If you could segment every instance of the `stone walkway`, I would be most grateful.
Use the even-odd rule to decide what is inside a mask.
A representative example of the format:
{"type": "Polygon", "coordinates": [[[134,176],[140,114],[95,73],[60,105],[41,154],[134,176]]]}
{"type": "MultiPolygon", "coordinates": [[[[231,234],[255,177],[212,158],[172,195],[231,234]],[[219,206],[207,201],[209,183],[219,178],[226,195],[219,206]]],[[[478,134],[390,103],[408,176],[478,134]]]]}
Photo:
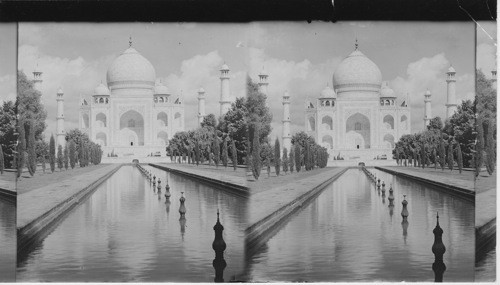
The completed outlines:
{"type": "Polygon", "coordinates": [[[156,165],[180,171],[194,174],[211,180],[214,179],[241,187],[247,188],[247,186],[244,169],[235,172],[230,168],[224,169],[224,167],[219,166],[219,170],[214,167],[207,168],[206,166],[201,166],[198,168],[194,166],[180,164],[166,163],[153,163],[150,165],[156,165]]]}
{"type": "Polygon", "coordinates": [[[476,202],[475,225],[476,228],[480,228],[493,219],[496,218],[496,188],[476,194],[476,202]]]}
{"type": "Polygon", "coordinates": [[[289,183],[286,183],[280,186],[264,190],[262,189],[256,193],[250,188],[252,195],[250,198],[250,208],[248,225],[250,226],[256,223],[308,192],[312,190],[319,185],[347,168],[327,168],[318,174],[297,180],[291,179],[289,183]]]}
{"type": "Polygon", "coordinates": [[[12,172],[4,172],[4,173],[0,175],[0,189],[2,189],[8,191],[16,192],[16,173],[12,172]]]}
{"type": "Polygon", "coordinates": [[[17,228],[20,229],[39,218],[70,198],[99,179],[103,177],[113,170],[121,166],[118,164],[112,164],[104,167],[48,185],[43,186],[37,189],[18,195],[17,206],[17,228]]]}
{"type": "Polygon", "coordinates": [[[454,187],[468,191],[475,192],[474,181],[474,176],[473,172],[463,171],[461,175],[457,172],[452,172],[448,169],[443,170],[436,170],[433,168],[425,168],[427,169],[409,167],[393,166],[387,167],[376,167],[381,170],[386,169],[403,174],[432,182],[439,183],[445,185],[450,185],[454,187]]]}

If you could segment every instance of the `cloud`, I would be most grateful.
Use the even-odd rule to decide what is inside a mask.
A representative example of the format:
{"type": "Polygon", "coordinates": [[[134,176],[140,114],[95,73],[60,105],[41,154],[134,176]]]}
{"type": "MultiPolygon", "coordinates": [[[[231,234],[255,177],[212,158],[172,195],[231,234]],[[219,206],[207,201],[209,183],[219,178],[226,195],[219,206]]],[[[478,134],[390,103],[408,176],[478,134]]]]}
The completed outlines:
{"type": "MultiPolygon", "coordinates": [[[[273,115],[271,138],[282,137],[282,95],[287,89],[291,97],[292,134],[305,129],[305,118],[304,105],[307,98],[316,99],[327,83],[331,85],[332,76],[342,57],[332,57],[322,63],[314,64],[307,59],[298,62],[268,57],[263,49],[249,48],[249,74],[254,81],[258,83],[258,75],[264,67],[269,76],[268,99],[268,105],[273,115]]],[[[432,92],[432,108],[433,116],[439,116],[444,119],[446,115],[446,105],[447,93],[446,72],[451,64],[443,52],[430,57],[425,57],[408,64],[405,75],[388,80],[390,85],[402,101],[408,92],[410,97],[412,124],[412,133],[423,129],[424,99],[423,95],[427,88],[432,92]]],[[[459,104],[462,99],[473,99],[474,93],[474,76],[470,73],[464,73],[457,69],[456,97],[459,104]]]]}
{"type": "Polygon", "coordinates": [[[493,44],[482,43],[477,46],[476,51],[477,56],[476,59],[476,68],[481,69],[483,72],[487,77],[491,76],[491,71],[495,69],[496,69],[496,48],[493,44]]]}
{"type": "MultiPolygon", "coordinates": [[[[27,74],[28,78],[32,77],[32,71],[36,63],[43,72],[42,99],[48,114],[45,134],[46,138],[56,133],[56,93],[60,86],[64,90],[65,106],[65,129],[78,128],[79,95],[89,98],[92,94],[94,89],[101,81],[105,82],[106,72],[116,55],[108,55],[92,60],[87,60],[79,56],[74,58],[64,58],[51,56],[41,53],[38,47],[23,44],[19,49],[19,68],[27,74]]],[[[206,111],[219,117],[219,104],[220,88],[219,69],[223,62],[222,58],[216,50],[203,55],[197,55],[183,61],[180,67],[180,74],[171,74],[164,78],[159,79],[169,88],[173,97],[178,98],[182,89],[185,105],[185,124],[187,130],[197,127],[197,90],[202,86],[206,91],[206,111]]],[[[246,71],[231,71],[231,98],[245,96],[245,85],[246,71]]],[[[1,90],[2,82],[0,78],[0,92],[1,90]]]]}
{"type": "Polygon", "coordinates": [[[3,104],[3,102],[8,101],[15,101],[16,97],[16,76],[13,74],[9,74],[0,77],[0,104],[3,104]]]}
{"type": "MultiPolygon", "coordinates": [[[[181,62],[180,75],[172,74],[162,79],[170,90],[174,98],[178,98],[182,89],[185,105],[185,123],[186,129],[192,129],[197,127],[198,102],[197,97],[197,92],[200,87],[204,88],[206,98],[205,102],[206,114],[213,113],[217,118],[220,114],[219,102],[220,98],[220,74],[219,70],[224,62],[218,51],[213,51],[203,55],[197,55],[181,62]]],[[[230,71],[230,82],[231,100],[234,101],[236,97],[243,97],[246,95],[245,90],[246,71],[230,71]]],[[[231,67],[230,63],[226,63],[231,67]]]]}
{"type": "MultiPolygon", "coordinates": [[[[406,77],[397,77],[390,81],[390,85],[398,95],[403,97],[408,93],[410,97],[412,132],[417,132],[423,129],[424,99],[424,94],[427,89],[431,90],[432,98],[432,117],[440,116],[444,120],[446,117],[447,85],[446,80],[446,72],[450,65],[444,53],[441,53],[429,58],[425,57],[413,62],[408,65],[406,77]]],[[[457,70],[456,95],[458,105],[461,100],[473,99],[474,89],[474,75],[469,73],[464,74],[457,70]]]]}
{"type": "Polygon", "coordinates": [[[269,76],[268,97],[267,101],[273,115],[273,120],[271,138],[277,137],[281,138],[282,134],[282,127],[281,120],[283,116],[282,111],[282,95],[287,90],[291,98],[290,110],[292,118],[292,132],[301,130],[300,127],[296,130],[295,127],[302,126],[305,119],[304,106],[306,98],[315,98],[326,87],[327,83],[331,84],[332,75],[341,58],[337,57],[330,58],[323,63],[315,64],[306,59],[299,62],[268,57],[263,49],[253,48],[249,48],[249,74],[254,81],[258,83],[258,74],[264,69],[269,76]]]}
{"type": "Polygon", "coordinates": [[[47,128],[45,132],[45,136],[48,140],[49,136],[56,133],[56,94],[58,89],[62,88],[64,92],[65,106],[65,129],[67,130],[78,127],[78,120],[79,100],[80,94],[85,97],[90,97],[95,87],[105,76],[105,72],[113,57],[111,55],[99,58],[95,60],[89,61],[81,57],[69,58],[65,58],[50,56],[40,52],[39,48],[31,45],[23,45],[19,47],[19,69],[24,71],[28,78],[32,78],[32,72],[37,63],[39,70],[43,71],[42,95],[42,101],[47,111],[47,128]]]}

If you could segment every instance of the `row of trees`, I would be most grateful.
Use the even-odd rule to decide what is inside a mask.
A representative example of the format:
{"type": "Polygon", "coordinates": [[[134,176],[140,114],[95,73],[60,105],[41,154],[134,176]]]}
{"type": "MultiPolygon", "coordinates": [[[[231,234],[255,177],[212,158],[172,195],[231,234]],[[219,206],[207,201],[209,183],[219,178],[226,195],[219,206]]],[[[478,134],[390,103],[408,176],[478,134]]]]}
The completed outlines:
{"type": "MultiPolygon", "coordinates": [[[[189,131],[186,137],[187,139],[187,143],[183,145],[184,140],[180,138],[185,135],[186,132],[176,133],[170,143],[168,149],[171,161],[181,163],[186,162],[189,164],[196,164],[197,166],[206,162],[207,160],[209,165],[213,163],[217,168],[220,163],[227,168],[230,158],[235,171],[237,169],[238,161],[238,153],[235,140],[230,140],[228,136],[222,140],[222,148],[221,145],[221,139],[217,136],[215,128],[211,137],[204,140],[197,139],[197,131],[201,130],[199,129],[192,132],[193,137],[190,141],[189,131]],[[182,147],[186,148],[182,151],[178,150],[182,147]],[[229,145],[231,146],[229,150],[229,145]]],[[[207,126],[203,126],[201,131],[202,131],[207,126]]]]}
{"type": "Polygon", "coordinates": [[[18,126],[18,142],[13,164],[17,171],[17,176],[20,177],[25,166],[32,177],[37,169],[37,164],[40,163],[43,171],[45,174],[47,157],[52,174],[55,171],[56,163],[59,170],[73,168],[79,163],[80,167],[84,167],[92,164],[96,165],[101,162],[102,152],[100,145],[90,141],[87,135],[82,133],[78,130],[72,130],[66,135],[67,142],[64,148],[59,144],[56,153],[56,146],[54,136],[51,136],[49,144],[41,143],[37,144],[35,140],[35,125],[32,120],[25,122],[20,120],[18,126]]]}
{"type": "Polygon", "coordinates": [[[477,176],[484,165],[490,175],[495,171],[496,162],[496,94],[491,81],[487,79],[481,71],[477,69],[476,96],[474,102],[467,100],[462,102],[458,107],[456,112],[443,124],[441,118],[436,117],[431,120],[426,130],[418,133],[402,136],[395,146],[393,153],[399,165],[409,165],[426,167],[431,164],[444,170],[446,164],[452,170],[456,164],[461,173],[462,167],[474,168],[477,176]]]}
{"type": "Polygon", "coordinates": [[[300,172],[303,166],[306,171],[314,169],[316,167],[326,167],[328,159],[328,154],[327,149],[318,145],[313,138],[309,136],[304,132],[300,132],[294,135],[291,140],[292,146],[290,150],[280,147],[280,143],[278,139],[275,140],[273,148],[271,145],[269,135],[271,132],[271,126],[272,116],[269,109],[266,105],[266,95],[260,92],[258,84],[254,83],[250,78],[247,78],[247,96],[249,104],[248,117],[248,134],[246,160],[247,167],[251,169],[253,175],[256,180],[259,178],[262,168],[265,166],[270,177],[271,166],[274,166],[276,175],[280,176],[280,169],[285,173],[295,171],[300,172]]]}

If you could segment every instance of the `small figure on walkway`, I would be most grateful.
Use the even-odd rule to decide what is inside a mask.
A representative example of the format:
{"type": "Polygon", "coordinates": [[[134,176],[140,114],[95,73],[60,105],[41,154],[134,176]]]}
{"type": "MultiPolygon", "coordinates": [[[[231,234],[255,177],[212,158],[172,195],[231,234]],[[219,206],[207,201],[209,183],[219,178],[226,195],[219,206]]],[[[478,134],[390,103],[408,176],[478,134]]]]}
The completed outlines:
{"type": "Polygon", "coordinates": [[[157,184],[158,193],[161,193],[161,181],[162,180],[158,179],[158,186],[157,184]]]}
{"type": "Polygon", "coordinates": [[[385,182],[382,182],[382,194],[384,198],[385,196],[385,190],[386,192],[385,186],[385,182]]]}
{"type": "Polygon", "coordinates": [[[402,195],[404,196],[404,200],[402,202],[403,208],[401,214],[403,218],[403,221],[407,221],[407,217],[409,216],[409,213],[407,209],[407,205],[408,203],[405,198],[406,196],[407,195],[402,195]]]}

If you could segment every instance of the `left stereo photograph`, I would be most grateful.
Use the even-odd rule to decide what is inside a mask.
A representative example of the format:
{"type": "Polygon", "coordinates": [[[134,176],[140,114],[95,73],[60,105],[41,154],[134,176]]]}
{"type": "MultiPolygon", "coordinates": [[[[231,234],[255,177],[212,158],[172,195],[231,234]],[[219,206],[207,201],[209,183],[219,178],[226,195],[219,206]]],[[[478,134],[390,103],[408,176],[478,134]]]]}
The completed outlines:
{"type": "Polygon", "coordinates": [[[17,139],[18,139],[16,103],[16,79],[17,27],[17,23],[2,23],[0,26],[0,34],[2,38],[0,41],[0,282],[15,282],[16,248],[16,177],[21,171],[18,172],[18,155],[16,155],[18,148],[17,139]]]}

